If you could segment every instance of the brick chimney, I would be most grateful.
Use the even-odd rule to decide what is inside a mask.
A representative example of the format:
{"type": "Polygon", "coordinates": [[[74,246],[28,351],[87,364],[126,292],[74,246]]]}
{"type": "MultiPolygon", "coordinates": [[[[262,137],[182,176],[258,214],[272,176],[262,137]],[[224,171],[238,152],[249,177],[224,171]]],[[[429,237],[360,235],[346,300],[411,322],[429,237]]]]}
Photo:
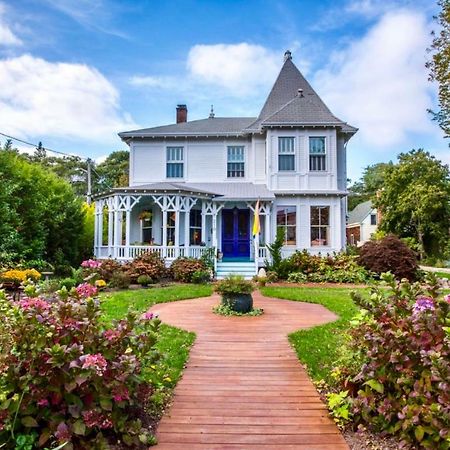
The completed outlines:
{"type": "Polygon", "coordinates": [[[187,106],[184,104],[178,104],[176,110],[176,123],[180,123],[187,122],[187,111],[188,113],[187,106]]]}

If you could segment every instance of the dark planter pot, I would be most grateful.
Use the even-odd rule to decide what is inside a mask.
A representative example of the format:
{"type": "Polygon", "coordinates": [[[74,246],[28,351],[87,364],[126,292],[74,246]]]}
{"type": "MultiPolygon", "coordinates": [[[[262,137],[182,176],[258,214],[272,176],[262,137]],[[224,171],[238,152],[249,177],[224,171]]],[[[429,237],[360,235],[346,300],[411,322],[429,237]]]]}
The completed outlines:
{"type": "Polygon", "coordinates": [[[229,306],[233,310],[240,313],[247,313],[251,311],[253,307],[253,299],[251,294],[235,294],[231,295],[227,295],[222,297],[222,304],[229,306]]]}

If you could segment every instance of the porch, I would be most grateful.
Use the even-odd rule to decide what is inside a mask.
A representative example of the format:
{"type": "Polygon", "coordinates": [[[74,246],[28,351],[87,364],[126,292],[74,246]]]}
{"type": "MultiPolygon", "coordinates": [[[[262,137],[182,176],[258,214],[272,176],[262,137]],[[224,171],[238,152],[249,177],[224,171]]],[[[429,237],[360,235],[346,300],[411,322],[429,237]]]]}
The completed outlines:
{"type": "Polygon", "coordinates": [[[261,231],[257,239],[253,239],[251,232],[257,199],[224,198],[212,192],[188,190],[179,188],[171,190],[167,189],[152,189],[114,190],[97,198],[95,206],[95,239],[94,254],[98,259],[112,258],[126,262],[148,252],[157,252],[165,261],[168,266],[179,257],[188,257],[199,258],[209,251],[217,268],[217,260],[254,262],[255,274],[258,268],[263,265],[268,256],[266,246],[271,240],[271,215],[272,201],[265,200],[259,202],[259,211],[261,231]]]}

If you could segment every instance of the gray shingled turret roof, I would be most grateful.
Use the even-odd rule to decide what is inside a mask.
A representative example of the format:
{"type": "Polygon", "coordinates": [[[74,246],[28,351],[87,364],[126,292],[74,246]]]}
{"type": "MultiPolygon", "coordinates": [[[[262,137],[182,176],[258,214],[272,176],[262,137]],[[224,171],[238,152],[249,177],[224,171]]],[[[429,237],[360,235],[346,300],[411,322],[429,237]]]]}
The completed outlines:
{"type": "Polygon", "coordinates": [[[358,224],[362,223],[364,219],[368,216],[373,209],[373,205],[371,201],[370,200],[365,202],[364,202],[357,205],[353,210],[348,213],[348,224],[358,224]]]}
{"type": "Polygon", "coordinates": [[[291,60],[291,54],[288,50],[285,54],[285,61],[278,76],[260,113],[258,118],[238,117],[225,118],[213,117],[206,119],[185,122],[162,126],[119,133],[120,137],[125,140],[131,138],[183,136],[243,136],[256,132],[260,132],[267,126],[335,126],[345,133],[353,134],[358,130],[336,117],[331,112],[291,60]]]}

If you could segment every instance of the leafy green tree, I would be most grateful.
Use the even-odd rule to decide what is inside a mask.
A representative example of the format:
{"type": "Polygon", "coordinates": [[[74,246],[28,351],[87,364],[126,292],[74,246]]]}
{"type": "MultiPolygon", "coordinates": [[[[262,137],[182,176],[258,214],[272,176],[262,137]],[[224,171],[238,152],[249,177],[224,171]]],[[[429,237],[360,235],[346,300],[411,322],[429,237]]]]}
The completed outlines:
{"type": "Polygon", "coordinates": [[[414,237],[420,245],[421,256],[440,256],[448,243],[450,220],[450,177],[449,168],[427,152],[420,149],[400,154],[398,158],[398,163],[387,169],[384,179],[383,188],[380,195],[375,201],[375,206],[380,209],[382,214],[381,229],[387,232],[393,233],[401,237],[414,237]]]}
{"type": "Polygon", "coordinates": [[[96,167],[96,171],[100,177],[98,189],[105,190],[114,187],[128,186],[129,182],[129,151],[125,150],[113,151],[106,159],[105,161],[101,163],[96,167]]]}
{"type": "Polygon", "coordinates": [[[430,111],[445,133],[446,137],[450,137],[450,0],[439,0],[438,4],[441,8],[440,12],[436,18],[441,30],[432,33],[434,38],[430,50],[432,57],[427,66],[430,70],[430,80],[438,82],[438,90],[439,112],[430,111]]]}
{"type": "Polygon", "coordinates": [[[61,265],[71,264],[76,265],[80,262],[81,251],[80,246],[80,237],[82,232],[84,212],[81,207],[82,202],[75,194],[72,188],[68,183],[38,164],[29,162],[26,157],[9,148],[0,150],[0,210],[2,217],[0,224],[0,252],[9,254],[15,259],[42,259],[61,265]]]}
{"type": "Polygon", "coordinates": [[[375,200],[377,193],[383,186],[385,175],[388,169],[392,167],[394,163],[390,162],[388,163],[379,163],[367,166],[364,170],[361,179],[349,187],[348,209],[352,210],[359,204],[368,200],[375,200]]]}

